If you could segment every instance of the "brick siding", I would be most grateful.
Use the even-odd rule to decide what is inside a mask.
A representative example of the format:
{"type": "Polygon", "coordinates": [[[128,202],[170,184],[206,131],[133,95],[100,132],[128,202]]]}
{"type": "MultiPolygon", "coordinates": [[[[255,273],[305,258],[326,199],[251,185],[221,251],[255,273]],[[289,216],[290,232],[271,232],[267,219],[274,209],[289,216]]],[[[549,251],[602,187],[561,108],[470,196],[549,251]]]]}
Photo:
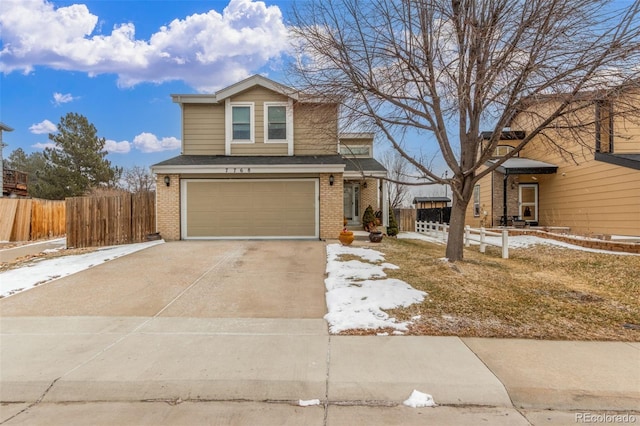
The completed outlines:
{"type": "Polygon", "coordinates": [[[156,184],[156,227],[162,238],[168,241],[180,240],[180,179],[178,174],[168,175],[170,178],[170,186],[166,186],[164,179],[166,175],[158,174],[156,184]]]}
{"type": "Polygon", "coordinates": [[[320,174],[319,190],[320,194],[320,239],[336,239],[343,227],[344,210],[343,199],[343,194],[344,190],[343,183],[343,175],[340,173],[334,173],[334,185],[329,185],[329,178],[330,174],[320,174]]]}

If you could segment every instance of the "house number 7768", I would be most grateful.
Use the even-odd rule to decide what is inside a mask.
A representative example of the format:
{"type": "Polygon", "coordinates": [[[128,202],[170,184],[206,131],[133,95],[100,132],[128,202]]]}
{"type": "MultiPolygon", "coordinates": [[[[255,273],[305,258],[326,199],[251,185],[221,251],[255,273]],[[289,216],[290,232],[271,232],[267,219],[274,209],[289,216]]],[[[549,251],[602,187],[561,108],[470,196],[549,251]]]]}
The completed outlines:
{"type": "Polygon", "coordinates": [[[250,173],[252,169],[248,168],[225,168],[225,173],[250,173]]]}

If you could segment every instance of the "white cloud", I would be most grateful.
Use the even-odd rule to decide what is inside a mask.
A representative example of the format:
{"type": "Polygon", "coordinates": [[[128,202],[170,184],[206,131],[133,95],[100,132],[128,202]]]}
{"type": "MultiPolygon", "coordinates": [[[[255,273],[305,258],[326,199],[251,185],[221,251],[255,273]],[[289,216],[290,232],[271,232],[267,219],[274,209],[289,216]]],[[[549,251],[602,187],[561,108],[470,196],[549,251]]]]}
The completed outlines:
{"type": "Polygon", "coordinates": [[[42,143],[38,142],[40,143],[33,144],[32,147],[38,149],[45,150],[43,149],[50,148],[55,149],[56,147],[55,143],[51,142],[42,143]]]}
{"type": "Polygon", "coordinates": [[[92,75],[114,73],[118,75],[118,84],[122,87],[130,87],[142,82],[162,82],[172,80],[181,80],[202,91],[212,91],[248,76],[269,63],[276,62],[289,50],[288,32],[278,6],[266,6],[263,1],[231,0],[221,14],[214,10],[177,19],[162,27],[147,40],[136,39],[134,23],[125,23],[114,26],[110,34],[98,34],[98,18],[83,4],[57,8],[46,0],[3,0],[0,22],[2,30],[3,47],[0,53],[0,71],[7,73],[19,70],[29,74],[36,65],[48,66],[56,69],[82,71],[92,75]]]}
{"type": "Polygon", "coordinates": [[[134,146],[140,151],[145,153],[158,152],[170,150],[179,149],[181,145],[181,141],[174,137],[165,137],[160,140],[154,134],[143,132],[135,137],[133,141],[134,146]]]}
{"type": "Polygon", "coordinates": [[[44,134],[55,133],[57,130],[57,125],[46,119],[41,122],[33,125],[29,127],[29,131],[34,134],[44,134]]]}
{"type": "Polygon", "coordinates": [[[117,142],[113,140],[106,140],[105,142],[104,151],[107,151],[108,153],[123,154],[130,152],[131,148],[131,143],[127,141],[123,141],[117,142]]]}
{"type": "Polygon", "coordinates": [[[74,97],[70,94],[63,94],[55,92],[53,95],[54,101],[53,99],[53,103],[57,106],[61,105],[61,104],[70,102],[78,98],[74,97]]]}

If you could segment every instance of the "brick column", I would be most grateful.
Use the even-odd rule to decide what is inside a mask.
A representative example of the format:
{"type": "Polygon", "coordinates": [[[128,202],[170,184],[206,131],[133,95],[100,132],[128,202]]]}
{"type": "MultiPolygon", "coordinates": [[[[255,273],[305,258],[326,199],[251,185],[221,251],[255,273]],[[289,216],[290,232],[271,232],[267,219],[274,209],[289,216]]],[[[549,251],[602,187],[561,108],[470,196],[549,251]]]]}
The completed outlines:
{"type": "Polygon", "coordinates": [[[180,177],[176,174],[167,175],[162,174],[158,174],[156,184],[156,227],[162,238],[168,241],[177,240],[181,239],[180,230],[180,177]],[[165,176],[169,176],[170,180],[170,186],[165,185],[165,176]]]}
{"type": "Polygon", "coordinates": [[[330,186],[329,181],[330,173],[320,174],[319,181],[320,203],[320,230],[319,234],[321,239],[337,239],[343,227],[344,210],[343,201],[343,193],[344,189],[343,182],[343,173],[332,173],[334,177],[334,184],[330,186]]]}

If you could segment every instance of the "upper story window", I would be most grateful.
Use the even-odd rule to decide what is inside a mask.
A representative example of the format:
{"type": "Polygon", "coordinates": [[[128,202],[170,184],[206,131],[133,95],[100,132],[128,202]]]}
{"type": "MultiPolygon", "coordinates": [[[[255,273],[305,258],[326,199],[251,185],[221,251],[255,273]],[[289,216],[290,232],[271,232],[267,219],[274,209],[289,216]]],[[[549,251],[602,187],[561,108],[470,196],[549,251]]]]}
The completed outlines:
{"type": "Polygon", "coordinates": [[[502,157],[506,155],[507,155],[514,150],[514,147],[513,147],[509,145],[498,145],[495,149],[493,155],[494,159],[496,157],[502,157]]]}
{"type": "Polygon", "coordinates": [[[250,102],[227,102],[226,123],[226,137],[228,142],[237,143],[253,143],[255,132],[254,128],[255,124],[254,113],[254,103],[250,102]]]}
{"type": "Polygon", "coordinates": [[[595,107],[595,135],[596,139],[595,144],[596,152],[603,153],[614,153],[614,121],[613,104],[611,101],[603,100],[601,101],[597,101],[595,107]]]}
{"type": "Polygon", "coordinates": [[[371,157],[371,147],[368,145],[340,145],[340,154],[346,156],[367,157],[371,157]]]}
{"type": "Polygon", "coordinates": [[[266,143],[289,143],[292,139],[293,129],[292,102],[264,102],[264,137],[266,143]]]}
{"type": "Polygon", "coordinates": [[[251,140],[251,106],[232,106],[232,118],[233,136],[233,140],[251,140]]]}
{"type": "Polygon", "coordinates": [[[273,105],[271,106],[267,106],[267,140],[282,140],[286,139],[286,106],[273,105]]]}

